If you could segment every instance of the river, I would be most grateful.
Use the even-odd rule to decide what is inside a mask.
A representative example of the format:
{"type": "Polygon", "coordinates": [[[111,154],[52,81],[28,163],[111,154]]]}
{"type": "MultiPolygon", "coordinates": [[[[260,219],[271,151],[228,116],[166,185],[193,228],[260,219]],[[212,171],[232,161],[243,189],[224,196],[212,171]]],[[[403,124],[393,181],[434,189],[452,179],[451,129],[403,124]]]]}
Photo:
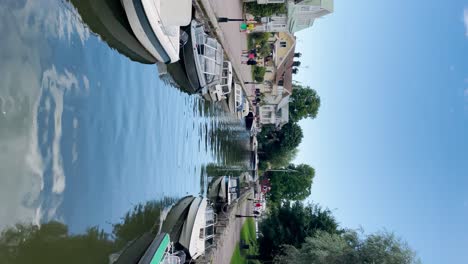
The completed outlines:
{"type": "MultiPolygon", "coordinates": [[[[206,165],[213,164],[228,166],[246,166],[249,156],[244,147],[249,137],[243,123],[222,110],[219,106],[206,102],[198,96],[187,94],[159,78],[157,67],[133,61],[112,48],[88,27],[71,3],[59,0],[7,0],[0,3],[0,167],[0,258],[12,263],[64,263],[98,263],[107,258],[108,252],[116,249],[115,245],[101,249],[121,238],[116,233],[116,227],[132,209],[148,202],[159,209],[185,195],[203,195],[206,187],[206,165]],[[94,244],[89,242],[93,234],[104,242],[94,244]],[[41,245],[43,237],[49,237],[52,244],[41,245]],[[64,242],[67,236],[70,246],[64,242]]],[[[119,247],[132,239],[131,235],[119,242],[119,247]]],[[[156,219],[145,220],[154,223],[156,219]]]]}

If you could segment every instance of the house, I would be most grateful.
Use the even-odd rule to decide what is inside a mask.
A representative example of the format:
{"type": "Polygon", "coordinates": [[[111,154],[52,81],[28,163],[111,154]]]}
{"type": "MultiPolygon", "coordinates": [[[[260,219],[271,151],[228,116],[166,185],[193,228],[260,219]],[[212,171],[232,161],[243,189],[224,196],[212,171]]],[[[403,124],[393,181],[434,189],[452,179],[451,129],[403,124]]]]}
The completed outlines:
{"type": "Polygon", "coordinates": [[[259,18],[261,23],[257,24],[254,31],[261,32],[287,32],[294,33],[304,29],[310,27],[314,24],[315,19],[322,17],[333,12],[334,10],[334,0],[299,0],[277,1],[269,2],[272,0],[257,0],[257,4],[278,3],[287,3],[287,14],[275,14],[271,16],[259,18]]]}
{"type": "Polygon", "coordinates": [[[287,32],[280,32],[275,34],[273,45],[273,53],[269,58],[265,58],[266,62],[265,65],[267,69],[267,72],[263,83],[257,86],[259,88],[263,98],[259,108],[260,123],[263,125],[275,125],[278,129],[289,122],[289,100],[292,93],[292,75],[294,70],[293,66],[298,64],[293,60],[297,55],[295,51],[296,38],[287,32]]]}

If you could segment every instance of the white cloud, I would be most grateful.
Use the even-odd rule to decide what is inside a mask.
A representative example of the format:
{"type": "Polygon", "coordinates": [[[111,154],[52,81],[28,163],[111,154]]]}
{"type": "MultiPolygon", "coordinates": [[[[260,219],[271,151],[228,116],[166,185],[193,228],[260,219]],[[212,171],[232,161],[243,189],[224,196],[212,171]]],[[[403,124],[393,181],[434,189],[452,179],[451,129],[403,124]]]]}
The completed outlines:
{"type": "Polygon", "coordinates": [[[468,39],[468,8],[465,8],[464,11],[464,18],[463,18],[465,26],[465,35],[468,39]]]}

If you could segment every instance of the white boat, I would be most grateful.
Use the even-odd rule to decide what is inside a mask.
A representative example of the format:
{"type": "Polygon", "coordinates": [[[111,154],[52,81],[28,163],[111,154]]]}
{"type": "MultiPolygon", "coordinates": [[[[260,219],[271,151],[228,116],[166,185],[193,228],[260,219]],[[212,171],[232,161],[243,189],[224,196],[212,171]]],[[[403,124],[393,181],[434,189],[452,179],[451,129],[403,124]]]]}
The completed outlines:
{"type": "Polygon", "coordinates": [[[233,74],[232,69],[232,65],[230,61],[224,61],[220,80],[219,84],[214,85],[216,86],[211,86],[209,89],[210,96],[213,101],[219,101],[226,100],[228,95],[231,93],[233,74]]]}
{"type": "Polygon", "coordinates": [[[206,249],[213,244],[214,234],[214,226],[216,223],[216,215],[212,207],[208,203],[207,198],[195,198],[191,205],[185,222],[182,228],[182,231],[178,243],[186,249],[193,260],[198,258],[204,254],[206,249]]]}
{"type": "Polygon", "coordinates": [[[208,188],[208,193],[207,195],[210,200],[214,202],[216,209],[219,211],[223,210],[226,205],[229,205],[240,196],[238,185],[239,186],[239,177],[222,176],[215,179],[211,179],[211,183],[208,188]]]}
{"type": "Polygon", "coordinates": [[[206,94],[211,86],[215,86],[221,82],[221,78],[224,61],[224,52],[220,43],[215,39],[207,35],[203,26],[195,20],[192,20],[189,30],[189,36],[188,43],[183,48],[183,53],[184,67],[191,87],[202,94],[206,94]]]}
{"type": "Polygon", "coordinates": [[[179,60],[180,39],[180,27],[190,24],[191,18],[192,4],[192,0],[121,0],[123,6],[129,22],[135,36],[148,52],[159,61],[167,64],[175,62],[179,60]]]}
{"type": "Polygon", "coordinates": [[[247,116],[250,111],[249,102],[248,102],[244,92],[243,91],[241,86],[237,83],[235,83],[234,86],[234,107],[238,118],[241,119],[247,116]]]}

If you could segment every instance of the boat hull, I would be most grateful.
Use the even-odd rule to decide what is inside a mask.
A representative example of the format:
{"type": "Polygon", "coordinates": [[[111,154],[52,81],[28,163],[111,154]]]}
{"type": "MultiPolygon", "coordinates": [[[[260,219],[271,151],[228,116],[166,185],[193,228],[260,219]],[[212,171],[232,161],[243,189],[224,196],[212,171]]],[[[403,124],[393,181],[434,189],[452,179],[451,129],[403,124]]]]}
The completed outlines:
{"type": "Polygon", "coordinates": [[[204,254],[205,248],[204,232],[206,215],[205,214],[206,209],[207,205],[207,200],[204,198],[196,198],[191,205],[178,242],[182,246],[187,250],[191,258],[195,259],[204,254]]]}
{"type": "Polygon", "coordinates": [[[184,69],[191,87],[196,91],[200,91],[203,87],[201,86],[199,77],[197,72],[197,68],[195,60],[197,55],[196,45],[195,41],[196,41],[193,37],[193,24],[186,29],[188,36],[188,40],[186,45],[182,49],[182,54],[181,58],[183,61],[184,69]]]}
{"type": "Polygon", "coordinates": [[[120,53],[132,60],[135,61],[146,64],[152,64],[156,63],[156,59],[146,50],[136,38],[130,26],[124,10],[120,2],[115,0],[102,0],[98,1],[92,0],[71,0],[73,4],[77,9],[84,21],[94,33],[98,34],[110,47],[115,49],[120,53]]]}
{"type": "Polygon", "coordinates": [[[138,264],[143,264],[160,263],[164,257],[164,253],[167,251],[170,246],[170,239],[168,234],[166,233],[162,233],[158,235],[157,235],[148,248],[142,257],[139,261],[138,264]]]}
{"type": "Polygon", "coordinates": [[[171,63],[178,60],[178,50],[170,50],[173,48],[160,26],[157,26],[159,17],[158,13],[153,9],[147,7],[151,5],[144,5],[144,0],[122,0],[122,4],[126,12],[128,20],[135,35],[140,42],[146,49],[151,54],[159,61],[165,63],[171,63]]]}
{"type": "Polygon", "coordinates": [[[187,216],[190,206],[195,199],[195,197],[191,196],[187,196],[178,201],[171,209],[167,215],[161,227],[161,232],[169,233],[171,241],[177,243],[180,237],[182,230],[183,225],[187,216]]]}

